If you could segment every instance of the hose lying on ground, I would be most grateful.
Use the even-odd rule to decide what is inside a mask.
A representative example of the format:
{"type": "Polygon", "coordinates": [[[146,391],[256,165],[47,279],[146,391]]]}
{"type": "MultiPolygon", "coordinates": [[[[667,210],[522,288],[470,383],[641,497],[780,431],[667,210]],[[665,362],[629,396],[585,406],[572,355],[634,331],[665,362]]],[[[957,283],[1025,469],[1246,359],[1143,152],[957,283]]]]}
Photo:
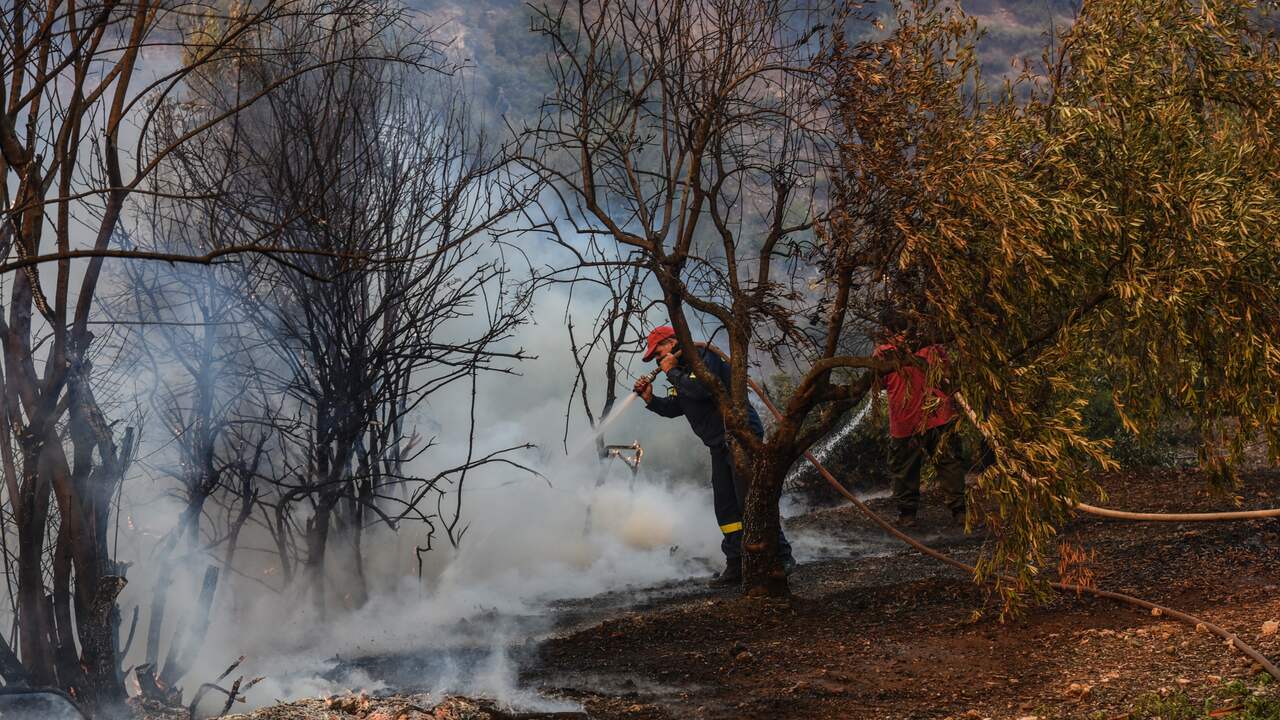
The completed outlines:
{"type": "Polygon", "coordinates": [[[1130,512],[1098,507],[1077,501],[1074,505],[1075,509],[1088,514],[1107,518],[1140,521],[1175,522],[1225,521],[1259,519],[1280,517],[1280,509],[1269,509],[1196,513],[1170,513],[1130,512]]]}
{"type": "MultiPolygon", "coordinates": [[[[1052,582],[1051,587],[1062,592],[1090,595],[1114,600],[1148,610],[1154,615],[1166,615],[1190,625],[1198,631],[1204,629],[1226,640],[1229,647],[1234,647],[1256,662],[1275,679],[1280,680],[1280,669],[1257,650],[1220,626],[1184,612],[1124,594],[1075,584],[1052,582]]],[[[823,466],[813,454],[806,450],[804,456],[827,482],[869,519],[888,533],[922,553],[952,567],[973,575],[977,572],[974,567],[931,548],[899,530],[851,493],[823,466]]],[[[782,415],[763,390],[754,380],[748,378],[748,384],[775,417],[781,421],[782,415]]],[[[963,398],[959,398],[962,406],[976,425],[976,418],[963,398]]],[[[713,346],[706,346],[724,358],[723,353],[713,346]]],[[[1013,582],[1012,578],[1005,576],[1004,580],[1013,582]]]]}
{"type": "MultiPolygon", "coordinates": [[[[1137,521],[1174,522],[1228,521],[1260,519],[1280,517],[1280,508],[1239,511],[1193,513],[1131,512],[1099,507],[1075,501],[1072,507],[1084,513],[1107,518],[1137,521]]],[[[989,442],[993,441],[982,429],[973,410],[962,395],[955,393],[953,397],[970,420],[989,442]]]]}

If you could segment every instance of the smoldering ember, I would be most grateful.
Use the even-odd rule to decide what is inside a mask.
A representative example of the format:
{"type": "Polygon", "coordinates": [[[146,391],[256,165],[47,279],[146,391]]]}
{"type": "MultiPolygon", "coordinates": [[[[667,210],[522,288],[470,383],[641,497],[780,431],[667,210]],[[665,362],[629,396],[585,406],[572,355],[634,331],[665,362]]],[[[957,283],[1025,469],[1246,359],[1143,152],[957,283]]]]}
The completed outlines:
{"type": "Polygon", "coordinates": [[[1280,719],[1280,3],[1272,0],[66,0],[0,2],[0,384],[1,718],[320,720],[970,719],[1280,719]]]}

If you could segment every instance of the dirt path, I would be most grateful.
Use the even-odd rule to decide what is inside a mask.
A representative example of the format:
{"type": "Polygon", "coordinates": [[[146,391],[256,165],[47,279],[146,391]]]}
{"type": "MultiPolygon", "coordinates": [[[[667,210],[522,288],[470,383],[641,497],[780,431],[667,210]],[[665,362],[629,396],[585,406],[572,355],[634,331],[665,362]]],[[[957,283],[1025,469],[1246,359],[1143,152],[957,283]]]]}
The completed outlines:
{"type": "MultiPolygon", "coordinates": [[[[1131,718],[1233,717],[1250,720],[1280,717],[1280,687],[1211,635],[1106,601],[1061,596],[1011,622],[999,622],[997,607],[965,577],[921,556],[888,549],[876,530],[849,507],[799,517],[794,523],[829,533],[838,543],[859,543],[891,553],[859,558],[832,558],[802,565],[791,578],[795,597],[787,602],[752,600],[687,584],[653,594],[611,619],[577,626],[541,645],[523,680],[554,695],[582,702],[593,718],[1131,718]]],[[[1280,634],[1262,635],[1264,621],[1280,620],[1280,520],[1227,524],[1131,524],[1080,518],[1064,529],[1062,539],[1095,552],[1096,583],[1200,614],[1235,632],[1273,658],[1280,656],[1280,634]]],[[[1195,510],[1225,505],[1202,494],[1203,482],[1195,473],[1115,476],[1104,481],[1129,509],[1195,510]]],[[[1280,471],[1247,475],[1242,493],[1244,507],[1268,507],[1280,502],[1280,471]]],[[[942,517],[926,512],[920,532],[962,559],[973,560],[981,550],[981,541],[955,533],[930,533],[942,517]]],[[[563,618],[587,617],[619,598],[607,596],[565,605],[563,618]]]]}

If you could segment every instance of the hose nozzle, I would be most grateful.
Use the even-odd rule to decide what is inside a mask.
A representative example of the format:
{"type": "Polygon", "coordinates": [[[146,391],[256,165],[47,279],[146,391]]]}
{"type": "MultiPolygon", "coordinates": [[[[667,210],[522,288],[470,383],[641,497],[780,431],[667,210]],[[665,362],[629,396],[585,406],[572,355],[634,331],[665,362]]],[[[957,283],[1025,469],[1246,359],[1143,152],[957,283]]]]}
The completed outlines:
{"type": "MultiPolygon", "coordinates": [[[[651,384],[655,381],[657,377],[662,371],[661,366],[655,368],[651,371],[641,376],[640,379],[644,380],[645,384],[651,384]]],[[[674,352],[670,354],[676,357],[679,357],[682,351],[678,349],[674,352]]]]}

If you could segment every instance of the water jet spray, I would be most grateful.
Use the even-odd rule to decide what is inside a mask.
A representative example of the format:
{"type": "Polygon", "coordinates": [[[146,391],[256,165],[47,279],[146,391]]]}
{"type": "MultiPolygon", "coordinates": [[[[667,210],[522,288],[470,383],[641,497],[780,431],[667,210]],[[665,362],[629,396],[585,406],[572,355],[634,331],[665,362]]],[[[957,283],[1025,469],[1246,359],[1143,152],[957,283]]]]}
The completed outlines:
{"type": "MultiPolygon", "coordinates": [[[[639,392],[633,391],[627,394],[592,429],[590,434],[583,443],[576,445],[566,453],[571,457],[585,449],[586,445],[600,437],[604,432],[617,418],[621,416],[634,401],[641,396],[639,392]]],[[[613,457],[621,457],[632,468],[633,474],[638,470],[640,456],[643,452],[637,442],[630,445],[605,445],[600,448],[601,460],[613,457]],[[629,458],[623,457],[620,453],[627,449],[638,451],[629,458]],[[610,452],[610,448],[616,449],[620,452],[610,452]]],[[[643,380],[645,385],[651,385],[662,371],[661,367],[656,367],[651,371],[639,376],[638,380],[643,380]]],[[[670,354],[676,357],[681,356],[681,351],[677,350],[670,354]]]]}

